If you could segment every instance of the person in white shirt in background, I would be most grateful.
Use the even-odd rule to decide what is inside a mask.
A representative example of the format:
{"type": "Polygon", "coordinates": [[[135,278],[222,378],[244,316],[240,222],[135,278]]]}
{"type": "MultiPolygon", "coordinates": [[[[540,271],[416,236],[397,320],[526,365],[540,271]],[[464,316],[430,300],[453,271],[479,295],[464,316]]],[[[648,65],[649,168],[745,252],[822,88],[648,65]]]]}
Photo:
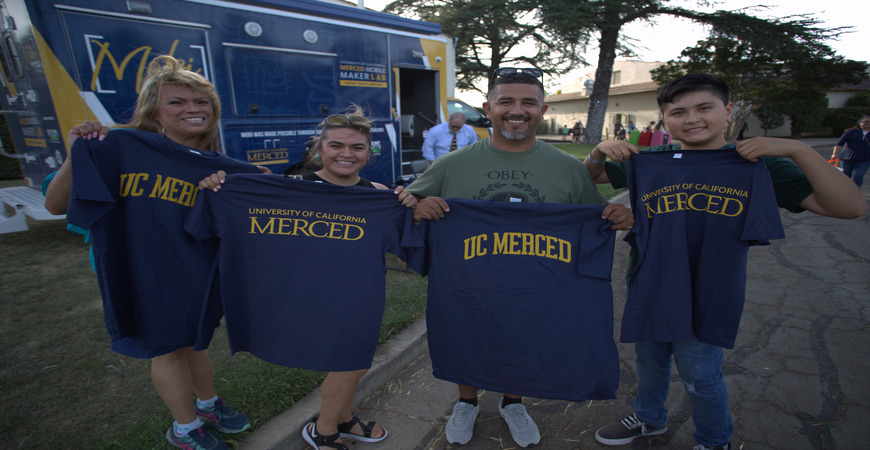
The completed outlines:
{"type": "Polygon", "coordinates": [[[478,141],[478,136],[472,127],[466,124],[466,115],[460,112],[455,112],[450,117],[449,121],[436,125],[429,129],[423,145],[422,152],[424,157],[430,165],[439,157],[454,150],[464,147],[478,141]]]}

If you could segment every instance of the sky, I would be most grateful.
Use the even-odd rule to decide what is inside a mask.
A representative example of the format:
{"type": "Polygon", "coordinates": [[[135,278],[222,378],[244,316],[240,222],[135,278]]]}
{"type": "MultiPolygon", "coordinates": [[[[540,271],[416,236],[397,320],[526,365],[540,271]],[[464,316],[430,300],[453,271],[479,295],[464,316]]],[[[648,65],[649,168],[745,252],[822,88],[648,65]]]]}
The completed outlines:
{"type": "MultiPolygon", "coordinates": [[[[842,27],[852,27],[851,33],[843,34],[838,40],[826,42],[837,54],[853,60],[870,61],[870,26],[866,25],[867,12],[865,3],[853,0],[782,0],[778,1],[750,0],[718,1],[714,8],[699,8],[703,11],[731,10],[763,4],[768,5],[769,9],[758,10],[749,14],[764,18],[788,16],[798,14],[811,14],[822,22],[816,26],[833,28],[842,27]]],[[[679,58],[681,50],[695,45],[697,41],[707,38],[705,27],[687,20],[669,17],[658,17],[653,24],[635,22],[623,27],[623,35],[636,39],[636,51],[641,61],[666,61],[679,58]]],[[[548,92],[555,92],[564,84],[594,70],[594,66],[582,66],[564,76],[547,82],[545,86],[548,92]]],[[[474,105],[484,102],[482,94],[468,92],[457,92],[457,96],[474,105]]],[[[390,0],[364,0],[366,7],[380,11],[390,0]]],[[[589,49],[584,58],[592,64],[597,63],[598,49],[596,46],[589,49]]],[[[678,0],[670,3],[688,8],[697,8],[697,1],[687,0],[678,0]]]]}

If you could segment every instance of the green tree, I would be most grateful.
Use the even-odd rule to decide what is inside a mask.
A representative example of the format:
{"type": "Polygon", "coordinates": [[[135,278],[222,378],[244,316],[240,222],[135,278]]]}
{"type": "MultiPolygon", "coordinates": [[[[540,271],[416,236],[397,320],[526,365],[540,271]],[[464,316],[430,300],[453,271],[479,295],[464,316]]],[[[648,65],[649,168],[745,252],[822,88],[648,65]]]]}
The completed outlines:
{"type": "Polygon", "coordinates": [[[825,92],[811,92],[804,96],[791,98],[783,103],[785,111],[791,122],[791,136],[798,137],[803,133],[816,131],[822,124],[827,111],[829,102],[825,92]]]}
{"type": "Polygon", "coordinates": [[[561,0],[541,0],[540,5],[542,26],[560,37],[561,41],[566,44],[588,42],[597,37],[599,52],[594,83],[591,93],[587,119],[587,143],[594,144],[600,142],[607,108],[614,61],[618,54],[631,54],[630,46],[622,36],[622,27],[637,20],[650,20],[662,12],[663,5],[668,0],[613,0],[591,1],[561,0]]]}
{"type": "Polygon", "coordinates": [[[857,93],[848,98],[843,106],[850,107],[870,107],[870,90],[866,90],[857,93]]]}
{"type": "Polygon", "coordinates": [[[761,128],[764,130],[764,136],[767,136],[768,130],[779,128],[785,124],[785,113],[778,105],[766,104],[756,110],[755,115],[759,120],[761,124],[761,128]]]}
{"type": "MultiPolygon", "coordinates": [[[[753,91],[778,82],[777,67],[771,64],[764,65],[769,74],[759,70],[753,71],[752,66],[755,62],[766,62],[761,55],[752,52],[757,47],[780,47],[781,54],[792,53],[787,59],[794,61],[802,57],[814,60],[814,68],[824,65],[818,55],[833,58],[831,49],[821,43],[844,32],[845,28],[830,29],[817,27],[819,21],[806,15],[793,16],[779,19],[763,19],[746,14],[749,10],[702,12],[670,5],[668,0],[603,0],[597,1],[541,0],[543,25],[554,33],[560,35],[565,42],[578,42],[593,33],[597,36],[600,50],[589,110],[588,123],[593,143],[599,141],[606,111],[614,60],[623,39],[621,30],[624,25],[638,20],[651,21],[663,15],[679,17],[709,25],[713,30],[711,39],[692,49],[696,59],[717,57],[718,64],[746,66],[733,72],[756,73],[750,84],[739,78],[726,79],[734,92],[753,91]],[[576,17],[581,25],[592,21],[593,28],[578,27],[575,22],[576,17]],[[718,44],[714,49],[719,53],[711,54],[704,46],[718,44]]],[[[689,70],[676,64],[660,71],[660,77],[704,70],[689,70]]],[[[791,73],[791,79],[813,78],[812,74],[791,73]]],[[[745,117],[737,123],[732,121],[733,134],[742,127],[745,117]]],[[[751,112],[738,110],[738,114],[747,114],[751,112]]],[[[711,4],[701,0],[698,5],[711,4]]]]}
{"type": "Polygon", "coordinates": [[[804,96],[795,96],[769,102],[757,109],[754,114],[760,121],[766,136],[767,130],[779,127],[785,124],[787,117],[790,123],[790,136],[799,137],[802,133],[816,131],[823,124],[828,108],[828,99],[824,91],[806,92],[804,96]]]}
{"type": "MultiPolygon", "coordinates": [[[[674,6],[672,0],[510,0],[506,2],[493,0],[395,0],[384,11],[409,15],[441,24],[444,31],[457,37],[457,88],[476,89],[475,82],[481,79],[490,79],[495,68],[505,65],[528,65],[540,68],[554,75],[565,73],[573,65],[584,63],[577,52],[597,40],[599,52],[587,121],[590,143],[597,143],[600,139],[607,107],[614,62],[617,55],[632,55],[633,41],[622,33],[623,26],[636,21],[652,22],[663,15],[683,18],[712,26],[714,36],[740,43],[762,41],[801,53],[807,50],[830,54],[830,49],[821,43],[846,32],[848,28],[820,28],[818,20],[805,15],[767,20],[749,15],[750,9],[704,13],[691,9],[674,6]],[[515,55],[519,44],[528,40],[534,42],[537,50],[534,55],[515,55]]],[[[732,85],[735,90],[756,89],[749,85],[738,83],[732,85]]],[[[749,50],[751,45],[732,49],[737,52],[749,50]]],[[[706,6],[715,2],[698,0],[696,4],[706,6]]],[[[770,78],[754,78],[755,83],[770,78]]],[[[792,74],[795,80],[802,74],[792,74]]]]}
{"type": "Polygon", "coordinates": [[[808,131],[807,127],[818,126],[827,106],[823,91],[840,84],[861,82],[867,70],[866,63],[846,60],[820,41],[825,32],[812,27],[814,20],[802,17],[789,22],[757,27],[754,31],[757,38],[742,40],[730,33],[744,34],[740,29],[731,28],[714,29],[713,36],[682,52],[679,60],[671,61],[650,73],[658,84],[663,85],[685,73],[709,73],[717,76],[729,85],[731,100],[734,104],[732,119],[726,132],[726,139],[733,141],[747,119],[766,104],[776,105],[793,119],[793,132],[808,131]],[[783,30],[794,30],[783,35],[783,30]]]}
{"type": "Polygon", "coordinates": [[[864,115],[870,114],[870,89],[856,93],[846,100],[844,107],[838,108],[832,108],[827,110],[823,123],[831,128],[831,136],[838,137],[848,129],[856,126],[856,121],[864,115]]]}
{"type": "Polygon", "coordinates": [[[541,28],[537,14],[537,2],[528,0],[514,0],[506,2],[502,0],[396,0],[386,6],[384,11],[417,18],[440,24],[443,32],[455,37],[456,65],[456,87],[465,90],[474,90],[484,93],[486,89],[478,87],[478,81],[491,79],[496,68],[506,66],[539,68],[549,75],[562,75],[579,63],[586,63],[578,57],[577,45],[586,44],[582,40],[567,44],[556,36],[548,33],[541,28]],[[535,52],[521,52],[518,47],[528,43],[534,44],[535,52]]]}

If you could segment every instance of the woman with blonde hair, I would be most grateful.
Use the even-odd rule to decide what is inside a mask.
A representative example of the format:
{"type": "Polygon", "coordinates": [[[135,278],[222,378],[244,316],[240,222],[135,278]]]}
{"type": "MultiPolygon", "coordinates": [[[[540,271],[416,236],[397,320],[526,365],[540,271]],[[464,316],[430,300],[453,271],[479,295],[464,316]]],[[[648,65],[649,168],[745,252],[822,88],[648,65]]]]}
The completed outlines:
{"type": "Polygon", "coordinates": [[[195,199],[197,182],[217,169],[234,173],[257,172],[263,170],[218,153],[218,127],[221,109],[219,97],[213,85],[201,75],[184,68],[184,63],[170,56],[160,56],[151,61],[130,122],[111,132],[98,122],[86,122],[69,131],[70,154],[46,189],[46,209],[56,214],[67,213],[68,222],[92,232],[97,275],[103,298],[106,325],[115,351],[128,356],[151,360],[151,380],[175,420],[166,433],[167,442],[176,447],[190,449],[227,449],[212,428],[225,433],[238,433],[251,427],[247,417],[233,409],[215,393],[211,360],[206,349],[219,320],[200,321],[203,302],[209,287],[209,261],[213,244],[195,242],[183,229],[183,221],[195,199]],[[154,185],[150,195],[126,195],[119,187],[135,173],[139,187],[154,185]],[[171,180],[173,189],[182,187],[188,190],[159,192],[161,180],[171,180]]]}

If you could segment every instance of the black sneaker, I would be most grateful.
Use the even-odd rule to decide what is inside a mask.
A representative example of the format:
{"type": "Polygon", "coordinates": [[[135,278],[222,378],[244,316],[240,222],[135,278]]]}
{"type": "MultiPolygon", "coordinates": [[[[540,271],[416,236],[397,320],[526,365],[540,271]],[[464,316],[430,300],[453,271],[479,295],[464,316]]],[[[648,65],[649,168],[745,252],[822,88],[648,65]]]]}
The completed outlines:
{"type": "Polygon", "coordinates": [[[647,424],[638,419],[635,413],[619,421],[612,423],[599,429],[596,433],[595,437],[597,441],[605,445],[624,445],[632,442],[635,438],[643,436],[651,436],[663,434],[667,432],[667,425],[660,427],[655,427],[647,424]]]}
{"type": "Polygon", "coordinates": [[[731,450],[730,443],[728,443],[722,446],[710,447],[709,447],[702,445],[698,445],[693,448],[693,450],[731,450]]]}

